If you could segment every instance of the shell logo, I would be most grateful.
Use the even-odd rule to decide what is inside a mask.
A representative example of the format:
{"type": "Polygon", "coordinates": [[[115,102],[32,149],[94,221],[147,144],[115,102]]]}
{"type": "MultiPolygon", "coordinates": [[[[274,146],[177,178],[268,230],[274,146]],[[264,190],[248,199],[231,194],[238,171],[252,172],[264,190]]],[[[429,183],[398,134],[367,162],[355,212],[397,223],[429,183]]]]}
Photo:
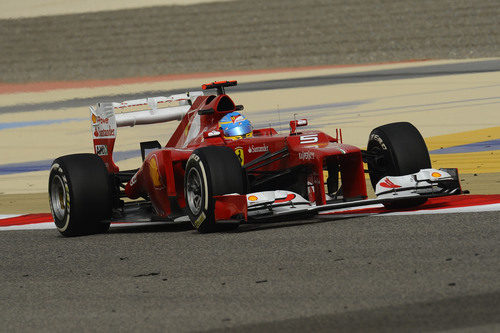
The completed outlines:
{"type": "Polygon", "coordinates": [[[151,159],[149,161],[149,167],[150,177],[155,188],[163,188],[164,186],[162,183],[160,175],[158,168],[158,163],[156,155],[153,155],[151,159]]]}
{"type": "Polygon", "coordinates": [[[93,113],[92,116],[92,122],[93,124],[97,123],[97,119],[95,115],[93,113]]]}
{"type": "Polygon", "coordinates": [[[248,197],[248,200],[251,201],[257,201],[258,199],[258,197],[254,195],[252,195],[248,197]]]}

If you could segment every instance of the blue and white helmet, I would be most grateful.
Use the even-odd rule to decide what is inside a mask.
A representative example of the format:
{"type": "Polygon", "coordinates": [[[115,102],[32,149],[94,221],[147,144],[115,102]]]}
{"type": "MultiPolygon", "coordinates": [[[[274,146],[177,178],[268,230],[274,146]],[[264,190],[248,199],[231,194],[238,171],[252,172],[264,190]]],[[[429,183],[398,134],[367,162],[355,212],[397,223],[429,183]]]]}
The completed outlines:
{"type": "Polygon", "coordinates": [[[249,120],[238,112],[232,112],[225,115],[219,122],[219,126],[223,133],[225,138],[231,139],[235,140],[252,136],[253,128],[249,120]]]}

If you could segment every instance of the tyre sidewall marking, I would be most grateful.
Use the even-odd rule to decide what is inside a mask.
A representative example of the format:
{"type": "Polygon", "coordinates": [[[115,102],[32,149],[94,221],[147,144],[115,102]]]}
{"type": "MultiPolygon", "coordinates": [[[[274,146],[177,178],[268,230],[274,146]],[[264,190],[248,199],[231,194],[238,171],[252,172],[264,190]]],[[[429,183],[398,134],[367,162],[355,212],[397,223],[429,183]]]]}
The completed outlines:
{"type": "MultiPolygon", "coordinates": [[[[398,173],[399,167],[395,158],[394,153],[390,144],[390,141],[387,140],[387,145],[383,138],[385,136],[383,132],[379,132],[374,129],[375,133],[370,133],[369,140],[369,144],[371,140],[382,149],[381,152],[384,156],[384,157],[389,163],[389,167],[386,166],[386,172],[383,173],[384,175],[376,180],[375,184],[381,179],[385,176],[394,172],[398,173]]],[[[372,183],[373,188],[375,189],[375,185],[372,183]]]]}
{"type": "Polygon", "coordinates": [[[384,142],[382,138],[377,134],[371,134],[370,136],[370,140],[373,140],[379,143],[382,149],[387,150],[387,147],[384,142]]]}
{"type": "Polygon", "coordinates": [[[208,211],[209,195],[209,193],[207,183],[207,178],[204,165],[202,161],[200,159],[198,162],[202,173],[204,190],[205,194],[205,200],[204,205],[205,211],[208,211]]]}
{"type": "Polygon", "coordinates": [[[390,159],[390,166],[388,172],[391,173],[399,173],[399,162],[395,155],[395,153],[390,141],[388,140],[384,140],[385,135],[383,132],[379,134],[373,132],[370,136],[370,140],[371,139],[379,144],[382,149],[386,159],[390,159]]]}
{"type": "Polygon", "coordinates": [[[201,159],[197,154],[193,153],[188,160],[187,165],[190,165],[191,163],[195,163],[193,167],[197,168],[200,172],[202,177],[204,196],[204,212],[202,208],[201,213],[193,223],[196,228],[198,228],[206,218],[206,214],[204,213],[208,211],[209,200],[209,196],[207,176],[206,174],[205,167],[201,159]],[[191,162],[191,160],[194,161],[195,162],[191,162]]]}
{"type": "Polygon", "coordinates": [[[195,220],[193,224],[194,224],[195,228],[199,228],[202,223],[206,218],[206,216],[204,212],[202,211],[198,218],[195,220]]]}

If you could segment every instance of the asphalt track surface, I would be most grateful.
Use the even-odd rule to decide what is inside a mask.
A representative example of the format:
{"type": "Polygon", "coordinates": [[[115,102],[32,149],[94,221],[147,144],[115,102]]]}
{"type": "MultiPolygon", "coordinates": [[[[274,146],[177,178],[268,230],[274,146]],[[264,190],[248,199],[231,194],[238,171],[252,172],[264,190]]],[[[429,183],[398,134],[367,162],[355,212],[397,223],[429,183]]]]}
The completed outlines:
{"type": "Polygon", "coordinates": [[[182,224],[113,229],[109,234],[64,239],[56,230],[0,232],[2,259],[0,298],[0,317],[4,331],[140,331],[197,331],[234,329],[245,332],[270,331],[335,331],[384,332],[449,330],[490,332],[500,329],[500,247],[499,212],[410,216],[336,217],[326,216],[293,222],[241,226],[236,232],[201,235],[182,224]]]}
{"type": "Polygon", "coordinates": [[[500,8],[497,0],[410,1],[368,0],[247,0],[199,4],[188,6],[166,6],[82,14],[0,20],[0,45],[2,49],[0,56],[0,82],[24,82],[118,78],[161,75],[166,74],[324,65],[383,62],[413,59],[445,59],[493,57],[500,55],[500,8]]]}
{"type": "MultiPolygon", "coordinates": [[[[147,226],[114,229],[108,234],[65,239],[54,230],[0,232],[1,261],[0,316],[2,331],[219,331],[229,329],[241,331],[335,331],[384,332],[449,330],[490,332],[500,330],[500,239],[499,212],[405,216],[325,217],[289,222],[243,226],[236,232],[201,235],[184,225],[147,226]]],[[[1,82],[93,79],[196,72],[404,60],[419,58],[443,58],[494,57],[499,55],[499,6],[495,0],[441,2],[433,1],[274,1],[260,0],[179,8],[161,7],[125,11],[0,21],[2,55],[0,61],[1,82]]],[[[370,81],[409,77],[415,72],[373,72],[370,81]]],[[[412,77],[457,74],[465,68],[452,67],[419,73],[412,77]]],[[[351,75],[322,78],[330,83],[363,82],[368,79],[351,75]]],[[[48,105],[27,104],[8,109],[2,107],[0,113],[38,110],[48,105]]],[[[466,67],[478,74],[499,69],[498,62],[482,62],[481,68],[466,67]]],[[[275,82],[270,81],[264,86],[241,85],[238,89],[271,89],[275,82]]],[[[64,101],[74,106],[93,104],[84,99],[64,101]]],[[[290,86],[302,86],[304,82],[282,81],[290,86]]],[[[53,104],[49,108],[69,107],[53,104]]]]}

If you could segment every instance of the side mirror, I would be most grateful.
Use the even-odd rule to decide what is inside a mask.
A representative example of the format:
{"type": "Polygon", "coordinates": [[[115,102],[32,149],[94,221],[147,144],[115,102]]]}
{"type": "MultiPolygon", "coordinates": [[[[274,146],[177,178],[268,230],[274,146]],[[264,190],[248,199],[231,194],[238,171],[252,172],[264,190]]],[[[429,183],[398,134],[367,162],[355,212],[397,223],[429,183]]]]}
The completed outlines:
{"type": "Polygon", "coordinates": [[[203,136],[205,139],[209,138],[218,137],[221,135],[221,131],[215,130],[211,130],[213,131],[207,131],[203,133],[203,136]]]}
{"type": "Polygon", "coordinates": [[[296,132],[296,128],[298,127],[307,126],[308,124],[308,123],[307,119],[298,119],[300,120],[296,120],[290,121],[290,134],[295,134],[296,132]]]}

